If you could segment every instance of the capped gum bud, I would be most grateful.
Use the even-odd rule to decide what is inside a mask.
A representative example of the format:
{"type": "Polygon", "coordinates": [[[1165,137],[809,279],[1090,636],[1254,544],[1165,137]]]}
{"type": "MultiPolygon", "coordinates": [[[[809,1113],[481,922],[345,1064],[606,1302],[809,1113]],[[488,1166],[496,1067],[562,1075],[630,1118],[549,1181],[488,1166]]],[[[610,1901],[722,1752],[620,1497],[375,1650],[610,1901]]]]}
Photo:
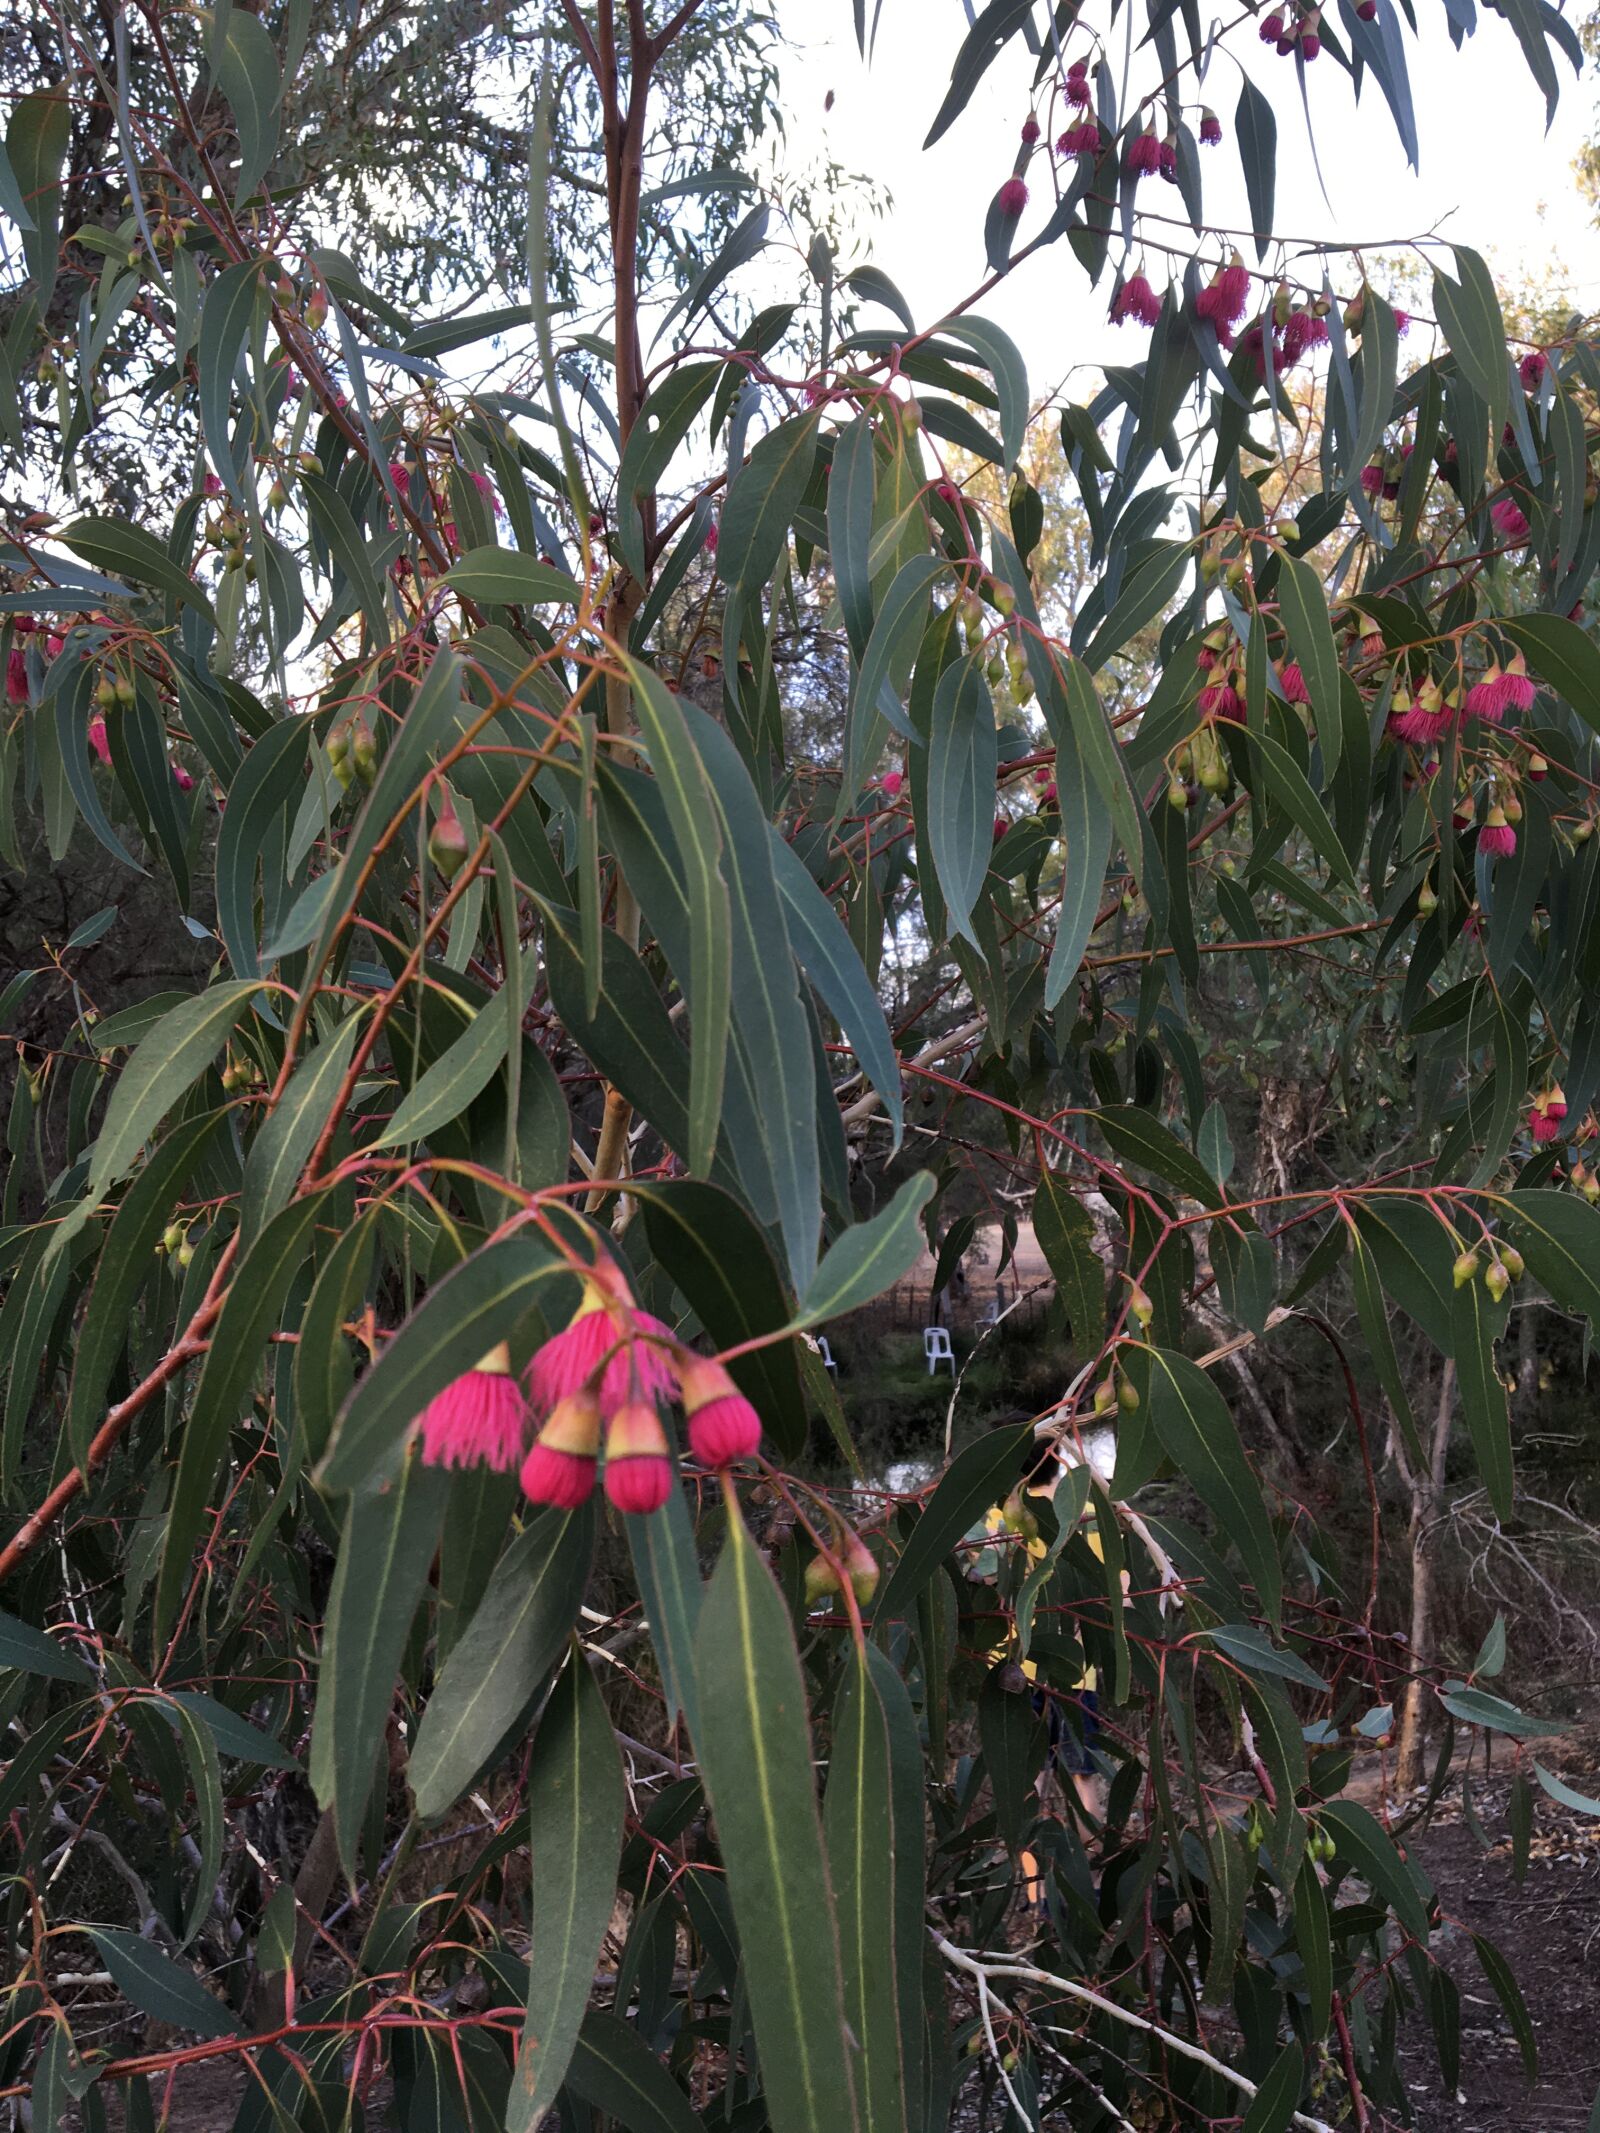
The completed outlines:
{"type": "Polygon", "coordinates": [[[1479,1269],[1479,1262],[1476,1252],[1464,1251],[1457,1256],[1453,1266],[1453,1284],[1456,1289],[1463,1288],[1472,1281],[1479,1269]]]}
{"type": "Polygon", "coordinates": [[[453,880],[468,858],[468,844],[464,830],[452,807],[446,802],[430,833],[427,848],[429,857],[445,880],[453,880]]]}

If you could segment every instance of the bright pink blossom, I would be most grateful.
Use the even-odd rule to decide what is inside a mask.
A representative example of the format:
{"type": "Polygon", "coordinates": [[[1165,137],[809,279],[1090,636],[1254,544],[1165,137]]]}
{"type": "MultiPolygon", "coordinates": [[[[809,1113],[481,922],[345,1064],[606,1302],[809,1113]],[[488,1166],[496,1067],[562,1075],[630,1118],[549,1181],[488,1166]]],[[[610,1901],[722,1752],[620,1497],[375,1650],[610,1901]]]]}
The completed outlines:
{"type": "Polygon", "coordinates": [[[1195,310],[1198,316],[1220,325],[1235,325],[1242,316],[1249,297],[1249,275],[1243,264],[1237,259],[1218,269],[1207,286],[1199,292],[1195,300],[1195,310]]]}
{"type": "Polygon", "coordinates": [[[1087,61],[1078,60],[1069,68],[1064,92],[1068,102],[1081,108],[1087,107],[1091,100],[1091,93],[1087,77],[1087,61]]]}
{"type": "Polygon", "coordinates": [[[1525,391],[1529,393],[1536,391],[1541,384],[1549,368],[1548,360],[1540,350],[1533,350],[1524,356],[1519,363],[1519,377],[1525,391]]]}
{"type": "Polygon", "coordinates": [[[1019,217],[1027,205],[1028,191],[1026,184],[1020,177],[1014,176],[1003,182],[997,197],[997,204],[1001,214],[1011,218],[1019,217]]]}
{"type": "Polygon", "coordinates": [[[1524,713],[1532,708],[1536,694],[1535,685],[1527,673],[1525,656],[1519,649],[1509,662],[1503,678],[1504,697],[1507,708],[1524,713]]]}
{"type": "Polygon", "coordinates": [[[1124,166],[1134,178],[1159,172],[1161,165],[1161,143],[1153,130],[1137,132],[1127,146],[1124,166]]]}
{"type": "Polygon", "coordinates": [[[670,1395],[677,1381],[669,1348],[662,1344],[675,1341],[672,1329],[650,1313],[636,1310],[628,1315],[634,1337],[627,1339],[607,1361],[601,1374],[599,1394],[603,1414],[610,1414],[631,1400],[652,1400],[670,1395]]]}
{"type": "Polygon", "coordinates": [[[1075,154],[1097,155],[1103,144],[1098,124],[1093,118],[1085,117],[1067,128],[1058,139],[1056,145],[1057,153],[1062,155],[1075,154]]]}
{"type": "Polygon", "coordinates": [[[1037,119],[1031,115],[1024,122],[1021,129],[1021,138],[1024,144],[1031,145],[1040,138],[1040,129],[1037,119]]]}
{"type": "Polygon", "coordinates": [[[1221,123],[1216,113],[1207,108],[1202,113],[1199,130],[1199,140],[1202,146],[1211,146],[1220,144],[1222,137],[1221,123]]]}
{"type": "Polygon", "coordinates": [[[895,770],[885,773],[880,782],[880,789],[885,797],[892,800],[898,797],[902,789],[904,781],[902,772],[895,770]]]}
{"type": "Polygon", "coordinates": [[[585,1278],[583,1296],[570,1322],[535,1351],[527,1370],[528,1395],[536,1412],[547,1414],[587,1386],[621,1337],[621,1329],[612,1307],[620,1298],[606,1293],[621,1286],[616,1276],[604,1275],[605,1289],[593,1279],[585,1278]]]}
{"type": "Polygon", "coordinates": [[[1512,545],[1519,545],[1528,539],[1530,531],[1529,522],[1517,503],[1510,496],[1503,496],[1490,507],[1490,517],[1497,529],[1512,545]]]}
{"type": "Polygon", "coordinates": [[[1110,310],[1110,322],[1119,324],[1131,318],[1147,326],[1153,326],[1160,316],[1161,303],[1144,273],[1140,270],[1123,282],[1114,295],[1110,310]]]}
{"type": "Polygon", "coordinates": [[[1283,340],[1283,362],[1286,368],[1298,363],[1309,349],[1328,344],[1329,332],[1326,319],[1307,309],[1301,308],[1292,311],[1284,327],[1283,340]]]}
{"type": "Polygon", "coordinates": [[[419,1419],[423,1458],[426,1464],[449,1467],[485,1464],[498,1471],[513,1472],[523,1458],[528,1417],[525,1396],[512,1373],[508,1347],[502,1342],[472,1369],[455,1379],[429,1402],[419,1419]]]}
{"type": "Polygon", "coordinates": [[[1479,834],[1478,849],[1491,857],[1509,857],[1515,853],[1517,846],[1517,833],[1515,827],[1508,821],[1502,808],[1497,805],[1490,808],[1484,826],[1479,834]]]}
{"type": "Polygon", "coordinates": [[[1286,661],[1280,671],[1279,680],[1285,700],[1291,704],[1302,705],[1309,704],[1311,700],[1301,668],[1295,660],[1286,661]]]}
{"type": "Polygon", "coordinates": [[[28,681],[26,657],[20,646],[13,646],[7,655],[6,688],[7,700],[12,703],[25,703],[28,699],[28,681]]]}
{"type": "Polygon", "coordinates": [[[1209,684],[1200,691],[1198,701],[1199,708],[1203,716],[1237,722],[1243,719],[1245,711],[1244,701],[1229,679],[1209,684]]]}
{"type": "Polygon", "coordinates": [[[98,715],[91,718],[88,728],[88,740],[95,755],[103,764],[109,764],[111,759],[105,719],[98,715]]]}

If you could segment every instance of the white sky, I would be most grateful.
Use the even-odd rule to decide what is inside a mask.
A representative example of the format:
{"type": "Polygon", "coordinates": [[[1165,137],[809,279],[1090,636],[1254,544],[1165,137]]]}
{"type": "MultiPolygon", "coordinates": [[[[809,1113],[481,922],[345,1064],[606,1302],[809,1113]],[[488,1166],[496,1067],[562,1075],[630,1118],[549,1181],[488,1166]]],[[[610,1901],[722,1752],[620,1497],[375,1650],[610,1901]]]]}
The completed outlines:
{"type": "MultiPolygon", "coordinates": [[[[1389,251],[1432,230],[1482,251],[1506,289],[1556,272],[1575,309],[1600,311],[1600,236],[1573,179],[1572,160],[1595,116],[1594,88],[1557,55],[1563,97],[1547,136],[1542,98],[1507,22],[1486,12],[1458,55],[1450,45],[1439,0],[1423,0],[1421,42],[1406,35],[1420,146],[1420,174],[1411,174],[1377,85],[1368,77],[1358,108],[1346,73],[1324,55],[1306,73],[1330,214],[1307,146],[1293,63],[1260,44],[1248,27],[1231,45],[1272,99],[1279,118],[1276,226],[1284,233],[1389,251]]],[[[921,148],[967,23],[961,0],[884,0],[876,58],[870,70],[857,55],[849,0],[772,0],[785,48],[781,85],[793,167],[825,152],[890,188],[894,209],[865,233],[869,255],[901,288],[922,328],[984,279],[983,216],[1016,151],[1033,63],[1018,41],[993,65],[961,117],[932,151],[921,148]]],[[[1064,240],[1026,263],[980,307],[1020,343],[1035,398],[1061,385],[1075,365],[1139,358],[1142,330],[1106,326],[1109,274],[1093,292],[1064,240]]],[[[1214,58],[1206,91],[1224,124],[1224,143],[1203,153],[1206,221],[1247,223],[1233,124],[1239,76],[1230,58],[1214,58]]],[[[1047,214],[1048,183],[1036,154],[1034,196],[1018,235],[1025,242],[1047,214]]],[[[1146,179],[1142,203],[1181,216],[1175,188],[1146,179]]],[[[1086,399],[1096,381],[1084,375],[1067,396],[1086,399]]]]}

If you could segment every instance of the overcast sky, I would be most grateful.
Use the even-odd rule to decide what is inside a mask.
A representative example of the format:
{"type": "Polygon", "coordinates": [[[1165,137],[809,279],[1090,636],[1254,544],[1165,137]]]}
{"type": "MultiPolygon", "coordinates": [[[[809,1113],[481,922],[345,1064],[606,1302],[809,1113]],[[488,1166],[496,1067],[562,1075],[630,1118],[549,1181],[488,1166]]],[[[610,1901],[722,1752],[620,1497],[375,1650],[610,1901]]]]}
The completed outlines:
{"type": "MultiPolygon", "coordinates": [[[[1368,81],[1358,108],[1347,75],[1324,55],[1306,74],[1327,201],[1323,197],[1305,136],[1292,65],[1253,39],[1233,45],[1280,113],[1276,223],[1282,232],[1387,251],[1432,231],[1482,250],[1506,288],[1546,278],[1554,266],[1576,309],[1600,310],[1600,235],[1573,178],[1572,160],[1594,120],[1595,91],[1559,58],[1563,98],[1547,135],[1542,101],[1508,23],[1487,14],[1459,55],[1447,41],[1443,7],[1425,0],[1421,43],[1407,36],[1420,145],[1420,173],[1411,174],[1376,85],[1368,81]]],[[[773,0],[786,47],[781,82],[793,165],[825,151],[892,190],[894,210],[868,233],[871,256],[902,288],[921,327],[983,279],[982,224],[987,203],[1011,169],[1033,65],[1018,42],[996,61],[961,118],[933,150],[921,148],[967,22],[961,0],[884,0],[877,55],[870,69],[857,57],[849,0],[773,0]]],[[[1103,318],[1110,282],[1092,292],[1063,242],[1028,262],[981,307],[1019,340],[1036,397],[1068,381],[1070,398],[1086,398],[1091,380],[1070,384],[1073,366],[1137,358],[1140,329],[1108,329],[1103,318]]],[[[1225,143],[1205,153],[1207,221],[1248,224],[1232,124],[1239,77],[1231,59],[1217,58],[1205,89],[1224,122],[1225,143]]],[[[1019,238],[1039,227],[1047,187],[1041,178],[1019,238]]],[[[1177,195],[1149,180],[1151,201],[1170,213],[1177,195]]]]}

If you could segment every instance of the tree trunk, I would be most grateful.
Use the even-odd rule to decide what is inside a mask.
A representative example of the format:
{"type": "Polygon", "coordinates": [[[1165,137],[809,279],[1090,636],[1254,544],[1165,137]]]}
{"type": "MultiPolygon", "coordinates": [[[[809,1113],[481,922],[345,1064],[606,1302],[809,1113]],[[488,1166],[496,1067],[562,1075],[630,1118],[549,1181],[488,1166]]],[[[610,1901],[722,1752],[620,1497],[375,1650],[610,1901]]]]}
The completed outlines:
{"type": "Polygon", "coordinates": [[[1456,1368],[1452,1359],[1443,1365],[1427,1470],[1421,1473],[1407,1472],[1410,1494],[1409,1537],[1412,1583],[1409,1641],[1410,1677],[1404,1694],[1398,1738],[1397,1785],[1404,1792],[1423,1782],[1427,1716],[1431,1695],[1427,1676],[1433,1660],[1435,1637],[1435,1586],[1433,1548],[1439,1512],[1443,1501],[1447,1456],[1456,1389],[1456,1368]]]}

